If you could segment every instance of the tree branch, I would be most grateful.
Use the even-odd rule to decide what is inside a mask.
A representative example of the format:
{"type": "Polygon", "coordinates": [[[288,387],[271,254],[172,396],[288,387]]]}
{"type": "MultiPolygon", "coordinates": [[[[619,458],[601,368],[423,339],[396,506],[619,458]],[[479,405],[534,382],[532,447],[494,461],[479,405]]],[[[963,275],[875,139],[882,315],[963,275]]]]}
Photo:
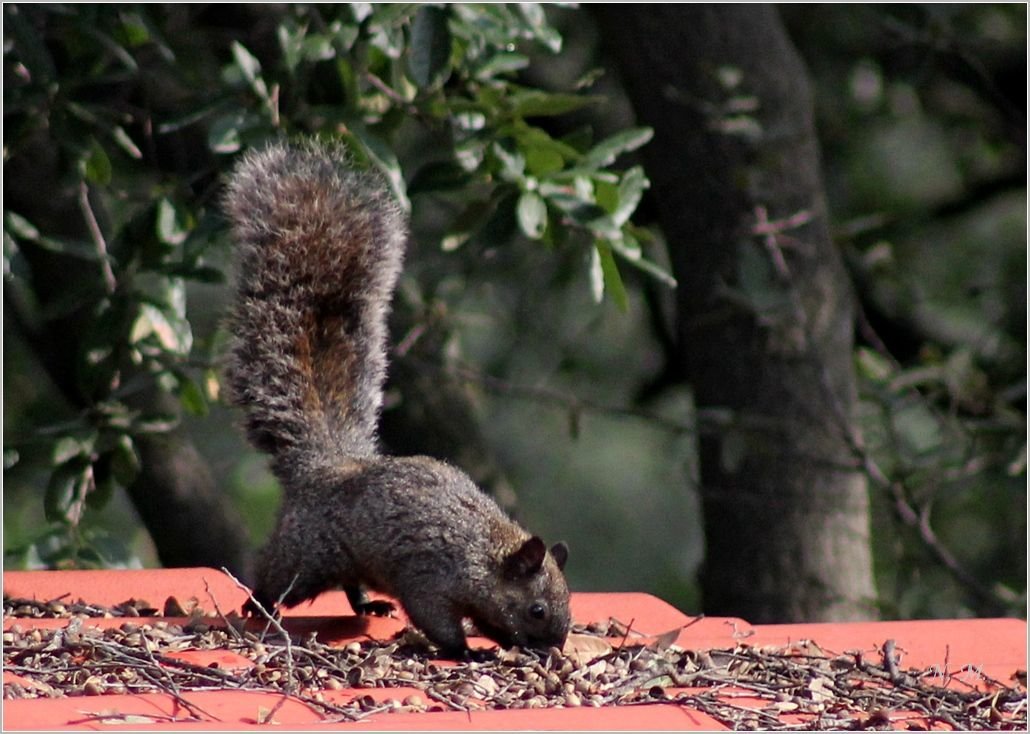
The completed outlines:
{"type": "Polygon", "coordinates": [[[118,286],[108,255],[106,241],[89,202],[89,193],[86,181],[82,180],[79,185],[78,203],[95,248],[97,252],[107,294],[113,294],[118,286]]]}
{"type": "MultiPolygon", "coordinates": [[[[916,531],[923,544],[938,562],[961,584],[981,599],[1001,609],[1009,608],[1020,601],[1019,596],[1002,587],[996,590],[987,587],[957,559],[936,534],[930,524],[931,500],[917,508],[908,497],[902,482],[888,477],[867,450],[860,435],[846,414],[824,364],[820,362],[820,386],[831,408],[843,438],[868,477],[879,489],[888,491],[898,518],[907,526],[916,531]]],[[[760,207],[756,212],[756,222],[751,234],[762,237],[772,264],[783,285],[790,290],[794,319],[804,331],[806,344],[811,351],[813,341],[810,325],[801,303],[799,290],[781,250],[781,237],[784,231],[807,219],[807,212],[802,212],[779,222],[770,222],[765,207],[760,207]]],[[[913,391],[919,400],[925,402],[921,393],[913,391]]],[[[936,416],[935,410],[930,406],[930,412],[936,416]]],[[[873,343],[880,343],[878,337],[873,343]]]]}

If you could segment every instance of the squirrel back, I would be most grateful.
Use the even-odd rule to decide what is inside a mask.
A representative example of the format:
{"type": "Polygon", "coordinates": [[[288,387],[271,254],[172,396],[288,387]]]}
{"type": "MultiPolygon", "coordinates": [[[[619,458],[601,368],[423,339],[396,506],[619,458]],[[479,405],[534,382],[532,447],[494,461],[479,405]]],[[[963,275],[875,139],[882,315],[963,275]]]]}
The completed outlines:
{"type": "Polygon", "coordinates": [[[260,554],[253,598],[260,607],[294,606],[330,588],[343,587],[355,613],[389,612],[390,603],[369,601],[365,589],[380,590],[399,599],[411,621],[448,654],[457,656],[467,650],[462,620],[471,619],[481,633],[506,646],[561,647],[569,629],[569,593],[562,571],[568,552],[563,542],[549,547],[514,522],[460,470],[430,457],[385,457],[378,452],[377,427],[386,367],[387,313],[402,261],[407,232],[401,212],[378,177],[354,171],[340,147],[313,142],[297,145],[276,144],[242,158],[228,185],[226,205],[238,251],[238,282],[231,324],[233,342],[227,373],[232,401],[243,408],[250,441],[272,456],[272,467],[285,491],[275,530],[260,554]]]}
{"type": "Polygon", "coordinates": [[[246,429],[253,444],[273,456],[273,469],[288,493],[300,468],[375,455],[377,448],[377,424],[386,369],[387,315],[401,265],[407,236],[401,210],[374,175],[353,170],[342,147],[311,142],[296,146],[277,145],[246,155],[236,169],[228,189],[226,208],[235,231],[239,268],[235,308],[230,320],[233,339],[227,376],[232,401],[246,408],[246,429]]]}

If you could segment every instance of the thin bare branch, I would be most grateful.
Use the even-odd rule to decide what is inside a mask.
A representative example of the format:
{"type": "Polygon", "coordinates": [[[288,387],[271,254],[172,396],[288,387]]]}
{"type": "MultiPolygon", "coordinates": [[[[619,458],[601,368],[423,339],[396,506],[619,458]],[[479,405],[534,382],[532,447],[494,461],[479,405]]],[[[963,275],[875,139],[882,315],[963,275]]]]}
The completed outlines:
{"type": "Polygon", "coordinates": [[[108,255],[107,244],[89,201],[89,190],[86,181],[82,180],[79,185],[78,203],[97,253],[105,284],[105,291],[109,294],[113,294],[118,286],[108,255]]]}

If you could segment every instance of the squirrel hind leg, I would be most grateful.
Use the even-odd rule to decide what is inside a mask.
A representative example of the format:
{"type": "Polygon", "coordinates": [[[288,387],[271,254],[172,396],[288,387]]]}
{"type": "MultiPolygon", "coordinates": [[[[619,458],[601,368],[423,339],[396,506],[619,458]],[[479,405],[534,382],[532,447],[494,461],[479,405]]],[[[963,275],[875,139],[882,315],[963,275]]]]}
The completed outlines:
{"type": "Polygon", "coordinates": [[[359,616],[379,616],[384,617],[389,616],[396,610],[396,606],[391,602],[386,600],[373,600],[368,597],[367,590],[360,584],[343,587],[353,612],[359,616]]]}
{"type": "Polygon", "coordinates": [[[401,599],[402,605],[409,618],[411,624],[422,632],[427,639],[439,648],[442,657],[456,660],[467,659],[469,652],[461,615],[447,602],[438,596],[432,595],[418,595],[404,594],[401,599]]]}
{"type": "Polygon", "coordinates": [[[245,616],[260,617],[273,616],[279,616],[279,612],[276,605],[276,600],[267,596],[259,590],[255,590],[242,606],[242,614],[245,616]]]}

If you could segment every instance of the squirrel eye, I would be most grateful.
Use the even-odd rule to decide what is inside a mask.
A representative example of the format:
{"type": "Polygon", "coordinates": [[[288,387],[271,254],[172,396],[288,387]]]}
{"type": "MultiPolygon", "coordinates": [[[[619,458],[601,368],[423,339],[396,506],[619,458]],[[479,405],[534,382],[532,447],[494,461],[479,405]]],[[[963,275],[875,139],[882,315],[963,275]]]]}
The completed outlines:
{"type": "Polygon", "coordinates": [[[548,610],[545,605],[539,602],[536,602],[530,606],[529,611],[530,616],[536,619],[544,619],[548,610]]]}

